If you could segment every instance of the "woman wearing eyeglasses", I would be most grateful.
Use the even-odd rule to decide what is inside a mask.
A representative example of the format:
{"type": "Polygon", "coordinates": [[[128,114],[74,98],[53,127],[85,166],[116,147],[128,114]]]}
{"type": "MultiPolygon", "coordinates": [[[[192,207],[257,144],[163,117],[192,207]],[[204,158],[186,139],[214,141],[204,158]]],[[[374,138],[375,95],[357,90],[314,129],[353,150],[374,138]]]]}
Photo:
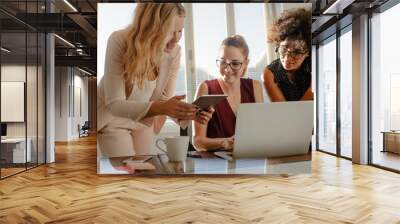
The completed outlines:
{"type": "Polygon", "coordinates": [[[271,101],[273,102],[286,101],[313,100],[313,94],[311,88],[311,60],[309,55],[311,46],[311,12],[304,9],[298,9],[290,11],[285,11],[281,17],[271,26],[268,40],[276,44],[276,51],[279,57],[267,66],[262,77],[264,85],[271,101]]]}
{"type": "Polygon", "coordinates": [[[246,103],[263,102],[262,86],[258,81],[243,77],[246,73],[247,67],[249,63],[249,49],[247,44],[243,37],[239,35],[233,35],[223,40],[220,48],[219,57],[216,61],[219,71],[219,78],[205,81],[198,86],[196,98],[203,95],[224,94],[229,96],[214,107],[215,111],[209,121],[205,124],[195,123],[194,144],[198,150],[232,150],[234,141],[235,126],[236,120],[236,115],[238,108],[241,103],[246,103]]]}

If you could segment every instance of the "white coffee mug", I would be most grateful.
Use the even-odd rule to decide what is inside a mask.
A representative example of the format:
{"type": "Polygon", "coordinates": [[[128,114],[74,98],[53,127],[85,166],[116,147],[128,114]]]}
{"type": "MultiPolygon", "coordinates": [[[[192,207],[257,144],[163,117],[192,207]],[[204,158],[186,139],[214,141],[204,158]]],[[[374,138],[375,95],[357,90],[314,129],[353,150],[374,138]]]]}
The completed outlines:
{"type": "Polygon", "coordinates": [[[167,137],[159,139],[157,139],[156,143],[156,147],[167,154],[169,161],[174,162],[186,161],[188,149],[189,140],[189,136],[176,136],[174,137],[167,137]],[[166,150],[159,146],[159,142],[163,141],[166,146],[166,150]]]}

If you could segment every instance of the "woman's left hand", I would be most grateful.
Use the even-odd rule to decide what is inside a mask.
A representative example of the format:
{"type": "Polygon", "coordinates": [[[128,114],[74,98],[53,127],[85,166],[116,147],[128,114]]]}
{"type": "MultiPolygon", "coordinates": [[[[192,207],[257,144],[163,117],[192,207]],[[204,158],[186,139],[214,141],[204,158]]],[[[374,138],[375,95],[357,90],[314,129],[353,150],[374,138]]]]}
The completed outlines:
{"type": "Polygon", "coordinates": [[[196,114],[195,121],[201,124],[207,124],[212,117],[213,112],[214,114],[215,109],[212,107],[210,107],[206,110],[199,110],[196,114]]]}

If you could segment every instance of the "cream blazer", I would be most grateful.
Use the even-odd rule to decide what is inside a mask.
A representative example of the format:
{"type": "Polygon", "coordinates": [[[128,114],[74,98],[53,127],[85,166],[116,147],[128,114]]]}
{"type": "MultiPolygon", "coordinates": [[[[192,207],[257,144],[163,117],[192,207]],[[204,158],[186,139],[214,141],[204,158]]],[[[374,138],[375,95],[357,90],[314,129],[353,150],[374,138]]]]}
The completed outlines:
{"type": "Polygon", "coordinates": [[[151,105],[152,101],[161,100],[165,100],[175,95],[177,74],[180,66],[180,60],[181,54],[179,45],[169,54],[162,52],[163,53],[158,76],[156,82],[156,86],[154,90],[145,88],[139,91],[153,91],[149,100],[144,102],[142,101],[128,100],[125,91],[125,82],[123,78],[123,69],[122,58],[125,50],[128,31],[129,27],[125,29],[113,32],[109,38],[107,44],[104,75],[98,86],[97,99],[97,106],[98,120],[97,130],[100,131],[111,121],[117,117],[128,118],[146,125],[151,128],[156,122],[156,126],[163,125],[158,123],[163,123],[166,119],[160,116],[142,119],[147,113],[151,105]]]}

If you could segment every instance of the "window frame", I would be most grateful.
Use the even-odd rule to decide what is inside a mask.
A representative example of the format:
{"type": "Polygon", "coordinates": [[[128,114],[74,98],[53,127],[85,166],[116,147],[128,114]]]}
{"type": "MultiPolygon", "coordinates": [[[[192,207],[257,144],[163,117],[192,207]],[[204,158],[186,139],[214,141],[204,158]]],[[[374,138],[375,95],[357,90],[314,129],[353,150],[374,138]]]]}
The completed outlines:
{"type": "Polygon", "coordinates": [[[316,72],[315,70],[316,78],[316,131],[316,151],[322,152],[331,155],[348,160],[352,161],[352,158],[342,155],[341,150],[341,115],[340,117],[341,110],[340,106],[341,100],[341,87],[340,89],[341,81],[341,75],[340,52],[340,48],[341,36],[348,32],[352,32],[352,23],[348,23],[345,27],[336,30],[336,32],[329,36],[323,39],[318,41],[319,42],[313,45],[316,45],[316,60],[316,72]],[[319,134],[320,128],[319,123],[320,119],[319,112],[320,102],[319,98],[320,84],[319,64],[318,61],[320,56],[318,50],[320,45],[328,43],[332,41],[336,41],[336,58],[335,62],[336,66],[336,124],[336,152],[334,153],[325,150],[320,148],[320,141],[319,134]]]}

